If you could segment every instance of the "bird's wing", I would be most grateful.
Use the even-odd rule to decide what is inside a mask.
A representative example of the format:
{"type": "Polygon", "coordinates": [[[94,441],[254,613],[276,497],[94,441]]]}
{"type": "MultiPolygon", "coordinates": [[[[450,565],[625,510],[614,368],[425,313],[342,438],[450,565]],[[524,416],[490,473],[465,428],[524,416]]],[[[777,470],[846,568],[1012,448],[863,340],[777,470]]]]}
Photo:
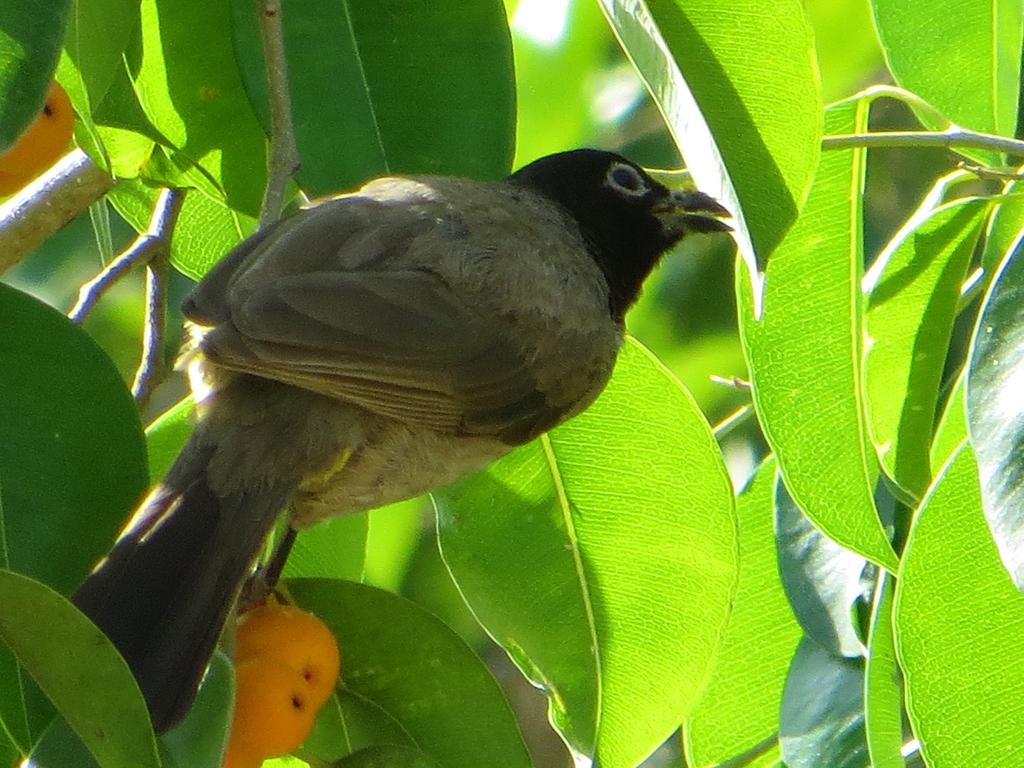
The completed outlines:
{"type": "MultiPolygon", "coordinates": [[[[245,276],[242,290],[227,289],[230,319],[217,325],[204,336],[201,347],[208,359],[227,368],[276,380],[353,403],[370,411],[405,422],[449,432],[492,435],[514,444],[530,440],[556,423],[566,406],[549,403],[503,322],[471,310],[435,273],[415,268],[345,270],[334,257],[332,268],[284,274],[272,268],[263,279],[254,279],[255,269],[245,276]]],[[[288,256],[272,245],[275,260],[286,261],[288,256]]],[[[366,266],[381,266],[381,262],[364,253],[366,266]]],[[[371,242],[365,231],[356,233],[362,242],[371,242]]],[[[385,245],[394,252],[397,244],[389,240],[385,245]]],[[[396,268],[402,259],[392,259],[396,268]]]]}

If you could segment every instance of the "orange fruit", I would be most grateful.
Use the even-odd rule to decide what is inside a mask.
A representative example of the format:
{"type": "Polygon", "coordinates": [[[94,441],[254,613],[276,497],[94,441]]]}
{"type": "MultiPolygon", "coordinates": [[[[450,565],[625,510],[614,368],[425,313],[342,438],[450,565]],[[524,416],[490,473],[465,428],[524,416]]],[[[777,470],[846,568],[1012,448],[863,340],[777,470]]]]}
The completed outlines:
{"type": "Polygon", "coordinates": [[[264,761],[264,757],[251,750],[251,748],[237,740],[229,740],[224,756],[222,764],[222,768],[260,768],[264,761]]]}
{"type": "Polygon", "coordinates": [[[69,99],[65,91],[57,82],[52,82],[42,111],[13,145],[0,156],[0,195],[15,191],[56,162],[62,155],[72,136],[74,120],[74,113],[69,99]]]}
{"type": "Polygon", "coordinates": [[[288,754],[302,743],[311,730],[317,710],[312,704],[308,686],[300,674],[276,659],[264,656],[240,661],[236,666],[236,697],[234,717],[229,742],[229,753],[233,750],[240,755],[272,757],[288,754]]]}
{"type": "Polygon", "coordinates": [[[276,659],[299,673],[306,681],[314,708],[318,710],[330,696],[338,679],[340,664],[338,648],[333,634],[319,618],[294,606],[272,603],[266,603],[247,612],[239,618],[235,654],[237,661],[265,657],[276,659]]]}

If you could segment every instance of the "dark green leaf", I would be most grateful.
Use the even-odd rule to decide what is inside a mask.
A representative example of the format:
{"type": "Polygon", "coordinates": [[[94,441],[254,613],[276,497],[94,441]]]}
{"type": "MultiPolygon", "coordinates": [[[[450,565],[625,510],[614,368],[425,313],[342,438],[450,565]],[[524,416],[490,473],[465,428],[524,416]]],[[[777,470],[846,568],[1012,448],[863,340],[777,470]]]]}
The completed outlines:
{"type": "Polygon", "coordinates": [[[693,400],[652,356],[633,342],[623,348],[614,376],[602,396],[585,413],[495,463],[489,469],[435,494],[442,551],[460,589],[481,622],[531,680],[548,692],[553,722],[578,753],[594,754],[603,765],[634,765],[659,746],[678,726],[694,704],[711,667],[735,589],[737,551],[732,492],[719,449],[693,400]]]}
{"type": "MultiPolygon", "coordinates": [[[[344,190],[370,177],[387,173],[439,173],[496,179],[507,174],[513,153],[515,120],[511,45],[501,0],[453,0],[412,4],[398,0],[357,0],[328,4],[313,0],[293,0],[284,10],[283,19],[296,137],[303,166],[296,179],[313,196],[344,190]]],[[[265,127],[269,126],[264,66],[253,4],[248,0],[232,0],[234,44],[247,90],[265,127]]]]}
{"type": "Polygon", "coordinates": [[[973,338],[966,384],[966,398],[969,430],[972,444],[977,454],[985,513],[1004,563],[1018,587],[1024,590],[1024,406],[1022,373],[1024,369],[1024,254],[1024,246],[1006,255],[989,289],[973,338]]]}
{"type": "Polygon", "coordinates": [[[1020,736],[1024,731],[1024,649],[1019,639],[1024,631],[1024,597],[1015,588],[1002,565],[984,520],[976,463],[969,445],[964,444],[933,484],[915,518],[905,550],[897,587],[894,621],[899,662],[906,677],[907,705],[911,722],[928,766],[985,766],[989,768],[1015,768],[1020,765],[1020,736]]]}
{"type": "Polygon", "coordinates": [[[937,403],[962,285],[988,210],[988,201],[966,197],[938,207],[946,182],[943,178],[881,254],[865,277],[865,290],[869,295],[866,325],[869,339],[866,362],[866,390],[872,437],[883,469],[910,502],[919,500],[931,481],[929,453],[937,403]]]}
{"type": "Polygon", "coordinates": [[[684,725],[684,741],[689,764],[702,766],[727,762],[730,758],[758,747],[777,732],[778,711],[787,670],[801,633],[788,602],[779,577],[772,517],[777,466],[773,458],[762,463],[751,483],[737,498],[737,511],[741,558],[736,596],[712,674],[697,705],[684,725]]]}
{"type": "Polygon", "coordinates": [[[9,571],[0,572],[0,637],[37,682],[88,748],[102,768],[156,767],[160,765],[145,703],[128,666],[101,632],[64,598],[41,583],[9,571]]]}
{"type": "Polygon", "coordinates": [[[195,405],[192,397],[188,396],[164,412],[146,427],[145,433],[151,485],[157,483],[170,468],[177,456],[184,447],[193,430],[195,405]]]}
{"type": "Polygon", "coordinates": [[[436,764],[432,762],[421,753],[413,749],[394,746],[383,746],[361,750],[340,761],[334,763],[334,768],[437,768],[436,764]]]}
{"type": "Polygon", "coordinates": [[[54,75],[63,41],[70,4],[69,0],[52,0],[42,3],[20,2],[5,2],[0,5],[0,153],[7,150],[42,110],[48,87],[54,75]]]}
{"type": "Polygon", "coordinates": [[[477,768],[492,765],[507,768],[528,768],[531,764],[514,718],[498,686],[482,662],[451,630],[415,604],[382,590],[338,580],[301,579],[288,582],[290,592],[300,606],[317,614],[337,637],[341,658],[340,695],[356,704],[357,713],[343,715],[350,749],[395,743],[394,732],[403,733],[408,742],[443,768],[477,768]],[[354,737],[360,733],[369,739],[361,744],[354,737]]]}
{"type": "MultiPolygon", "coordinates": [[[[813,187],[800,220],[773,255],[766,272],[763,319],[755,319],[755,303],[747,277],[737,274],[741,332],[752,378],[754,402],[767,439],[777,457],[789,493],[813,522],[836,542],[893,571],[897,562],[872,502],[877,473],[875,455],[869,440],[865,402],[861,393],[863,373],[862,212],[859,194],[864,178],[864,158],[861,150],[828,151],[822,158],[813,187]]],[[[866,129],[867,105],[853,99],[831,107],[826,114],[827,133],[848,133],[866,129]]]]}
{"type": "Polygon", "coordinates": [[[0,285],[0,315],[4,320],[4,332],[0,337],[0,461],[0,485],[3,495],[3,535],[6,542],[6,568],[32,576],[67,594],[77,585],[108,546],[147,484],[144,447],[137,409],[111,361],[83,331],[50,307],[12,288],[0,285]]]}
{"type": "Polygon", "coordinates": [[[820,92],[811,32],[801,3],[795,0],[766,4],[753,0],[599,0],[617,35],[652,93],[698,186],[740,215],[736,222],[741,250],[753,266],[751,247],[762,265],[796,219],[810,187],[819,156],[822,127],[820,92]],[[743,34],[737,34],[737,22],[742,24],[743,34]]]}
{"type": "Polygon", "coordinates": [[[864,660],[837,658],[807,637],[800,644],[789,671],[780,714],[780,737],[783,758],[788,768],[868,768],[869,760],[865,741],[863,689],[864,685],[864,660]]]}
{"type": "Polygon", "coordinates": [[[793,612],[807,634],[821,646],[837,656],[858,657],[864,654],[862,640],[854,623],[855,605],[862,593],[861,577],[866,565],[864,558],[840,546],[816,528],[794,503],[780,478],[775,487],[776,536],[780,575],[793,612]]]}
{"type": "Polygon", "coordinates": [[[78,768],[99,768],[98,764],[83,742],[64,719],[58,717],[51,722],[39,741],[32,749],[25,768],[64,768],[69,765],[78,768]]]}

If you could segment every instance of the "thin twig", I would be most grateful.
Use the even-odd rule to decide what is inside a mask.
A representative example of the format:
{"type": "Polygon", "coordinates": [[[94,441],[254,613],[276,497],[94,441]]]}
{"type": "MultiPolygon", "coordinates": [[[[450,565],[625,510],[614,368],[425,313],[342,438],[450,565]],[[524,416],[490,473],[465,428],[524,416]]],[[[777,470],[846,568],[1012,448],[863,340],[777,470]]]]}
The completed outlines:
{"type": "Polygon", "coordinates": [[[175,223],[184,192],[172,190],[163,190],[156,204],[147,230],[139,235],[128,248],[119,255],[93,279],[81,286],[77,302],[68,314],[69,319],[80,324],[102,296],[135,265],[149,262],[161,248],[169,249],[169,239],[175,223]]]}
{"type": "Polygon", "coordinates": [[[0,273],[14,266],[31,253],[43,242],[108,192],[114,185],[112,177],[98,166],[81,150],[74,150],[59,161],[47,172],[0,207],[0,273]]]}
{"type": "Polygon", "coordinates": [[[1003,167],[1001,168],[990,168],[965,160],[958,163],[958,168],[962,169],[982,179],[1001,181],[1019,181],[1024,180],[1024,171],[1020,168],[1003,167]]]}
{"type": "Polygon", "coordinates": [[[717,440],[720,441],[729,435],[739,426],[747,421],[753,414],[753,409],[752,405],[748,403],[740,407],[727,416],[712,428],[712,433],[717,440]]]}
{"type": "Polygon", "coordinates": [[[163,349],[166,327],[168,257],[167,249],[160,249],[146,265],[146,308],[142,355],[132,386],[132,394],[139,408],[143,408],[148,402],[156,385],[166,377],[167,367],[163,349]]]}
{"type": "Polygon", "coordinates": [[[822,149],[829,150],[853,148],[896,147],[935,147],[951,149],[966,148],[980,149],[1005,153],[1024,157],[1024,141],[988,134],[966,130],[958,126],[952,126],[944,130],[936,132],[912,131],[874,132],[825,136],[822,140],[822,149]]]}
{"type": "Polygon", "coordinates": [[[295,139],[283,33],[281,0],[257,0],[262,43],[265,61],[271,124],[270,158],[267,184],[260,217],[260,229],[279,219],[283,208],[285,194],[289,181],[300,165],[300,158],[295,139]]]}

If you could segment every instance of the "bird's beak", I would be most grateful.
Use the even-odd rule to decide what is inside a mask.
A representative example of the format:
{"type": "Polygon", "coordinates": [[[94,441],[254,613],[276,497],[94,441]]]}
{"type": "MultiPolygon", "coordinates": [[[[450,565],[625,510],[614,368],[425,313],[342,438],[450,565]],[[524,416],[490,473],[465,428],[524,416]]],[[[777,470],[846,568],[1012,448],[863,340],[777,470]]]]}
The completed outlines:
{"type": "Polygon", "coordinates": [[[720,219],[732,217],[730,212],[713,198],[705,193],[694,190],[678,190],[672,190],[663,203],[654,208],[653,213],[661,222],[665,232],[673,234],[684,234],[688,232],[731,232],[733,227],[720,219]]]}

